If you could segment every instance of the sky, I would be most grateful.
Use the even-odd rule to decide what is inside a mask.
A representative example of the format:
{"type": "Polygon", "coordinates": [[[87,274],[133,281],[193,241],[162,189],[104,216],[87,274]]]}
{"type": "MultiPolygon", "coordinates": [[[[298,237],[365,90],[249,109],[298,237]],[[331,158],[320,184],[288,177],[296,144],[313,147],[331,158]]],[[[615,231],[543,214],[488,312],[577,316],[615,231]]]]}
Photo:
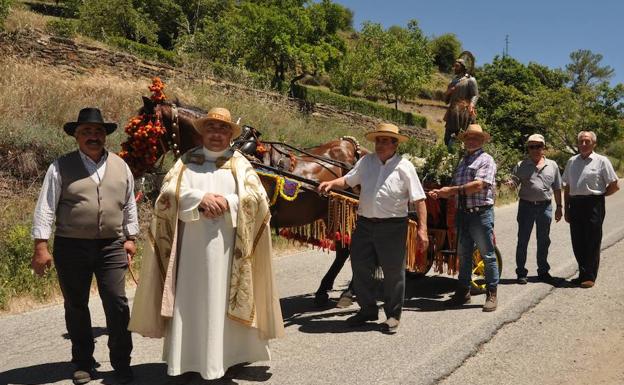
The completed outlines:
{"type": "Polygon", "coordinates": [[[505,38],[508,34],[508,54],[523,63],[535,62],[553,68],[563,68],[570,62],[568,54],[579,49],[587,49],[603,55],[602,64],[611,66],[615,71],[611,84],[624,83],[624,11],[624,0],[521,0],[517,1],[501,0],[476,0],[468,1],[446,0],[385,0],[381,1],[365,0],[333,0],[354,11],[354,26],[358,31],[364,21],[378,22],[386,28],[393,25],[405,27],[410,19],[416,19],[424,33],[430,37],[454,32],[462,43],[463,49],[471,51],[476,56],[477,66],[491,62],[495,55],[502,55],[505,48],[505,38]]]}

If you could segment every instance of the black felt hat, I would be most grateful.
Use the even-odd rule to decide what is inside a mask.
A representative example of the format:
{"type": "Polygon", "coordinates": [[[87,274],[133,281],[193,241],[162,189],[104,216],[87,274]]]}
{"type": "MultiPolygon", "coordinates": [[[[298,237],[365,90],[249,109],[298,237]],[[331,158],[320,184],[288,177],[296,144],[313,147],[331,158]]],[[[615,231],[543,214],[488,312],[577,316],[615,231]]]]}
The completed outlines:
{"type": "Polygon", "coordinates": [[[108,123],[103,121],[100,109],[94,108],[84,108],[80,110],[80,111],[76,122],[69,122],[64,125],[63,128],[66,133],[72,136],[74,136],[77,127],[82,124],[94,124],[102,126],[106,131],[107,135],[111,134],[117,127],[117,123],[108,123]]]}

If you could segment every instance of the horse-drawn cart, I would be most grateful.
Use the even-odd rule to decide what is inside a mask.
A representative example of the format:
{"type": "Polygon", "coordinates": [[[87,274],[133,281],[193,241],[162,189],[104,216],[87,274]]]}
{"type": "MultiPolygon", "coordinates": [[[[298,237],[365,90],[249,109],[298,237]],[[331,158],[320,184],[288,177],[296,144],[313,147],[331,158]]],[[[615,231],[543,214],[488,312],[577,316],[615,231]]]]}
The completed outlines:
{"type": "MultiPolygon", "coordinates": [[[[258,132],[250,126],[244,126],[243,135],[232,145],[248,157],[257,171],[267,192],[272,208],[272,225],[280,229],[279,234],[290,239],[327,250],[336,250],[336,261],[324,279],[320,289],[331,289],[335,278],[348,256],[351,236],[356,222],[357,194],[350,191],[335,191],[326,196],[318,194],[316,188],[319,182],[336,178],[345,174],[367,150],[361,147],[353,137],[346,137],[312,148],[300,149],[285,143],[260,141],[258,132]]],[[[132,118],[126,127],[128,139],[122,146],[121,156],[127,161],[135,176],[154,170],[157,160],[170,151],[176,157],[202,142],[192,122],[206,113],[197,108],[178,106],[165,100],[162,90],[165,85],[156,78],[150,89],[153,93],[151,99],[144,98],[144,105],[138,116],[132,118]]],[[[406,271],[413,275],[425,276],[433,266],[436,273],[456,274],[458,267],[458,259],[456,254],[455,205],[453,201],[435,200],[428,197],[426,202],[428,214],[429,249],[420,253],[416,240],[417,221],[410,219],[406,247],[406,271]]],[[[484,266],[476,247],[473,256],[474,289],[483,289],[484,266]]],[[[500,271],[502,263],[498,249],[496,253],[500,271]]]]}

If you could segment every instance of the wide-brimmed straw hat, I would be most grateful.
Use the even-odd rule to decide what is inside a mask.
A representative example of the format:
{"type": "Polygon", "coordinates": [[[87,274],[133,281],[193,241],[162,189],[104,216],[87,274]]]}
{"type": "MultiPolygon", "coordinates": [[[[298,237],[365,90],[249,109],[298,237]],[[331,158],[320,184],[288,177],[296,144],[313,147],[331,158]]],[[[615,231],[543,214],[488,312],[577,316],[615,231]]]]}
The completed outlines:
{"type": "Polygon", "coordinates": [[[83,124],[92,124],[102,126],[105,130],[107,135],[111,134],[117,127],[117,123],[104,122],[102,118],[101,111],[96,108],[83,108],[79,112],[77,121],[65,123],[63,127],[64,131],[69,135],[74,136],[77,127],[83,124]]]}
{"type": "Polygon", "coordinates": [[[365,134],[366,139],[370,141],[374,142],[376,137],[384,136],[389,137],[396,138],[400,142],[406,142],[409,138],[404,135],[399,133],[399,129],[396,125],[388,123],[380,123],[376,125],[376,126],[374,131],[369,132],[365,134]]]}
{"type": "Polygon", "coordinates": [[[228,124],[231,128],[233,132],[232,139],[236,138],[241,135],[241,130],[240,126],[232,121],[231,115],[229,109],[218,107],[216,107],[209,110],[206,117],[200,118],[194,121],[194,126],[197,131],[201,134],[204,127],[208,122],[213,121],[222,122],[228,124]]]}
{"type": "Polygon", "coordinates": [[[464,142],[466,137],[472,135],[477,135],[482,137],[485,143],[489,141],[491,137],[489,133],[485,132],[480,125],[476,124],[470,124],[467,129],[459,134],[457,138],[464,142]]]}

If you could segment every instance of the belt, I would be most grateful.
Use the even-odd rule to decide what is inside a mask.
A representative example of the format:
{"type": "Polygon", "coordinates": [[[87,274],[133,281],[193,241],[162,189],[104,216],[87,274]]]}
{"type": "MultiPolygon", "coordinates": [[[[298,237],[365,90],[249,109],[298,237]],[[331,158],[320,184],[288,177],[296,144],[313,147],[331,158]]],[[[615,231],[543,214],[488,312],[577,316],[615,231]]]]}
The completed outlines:
{"type": "Polygon", "coordinates": [[[367,222],[376,223],[401,223],[407,221],[407,217],[400,217],[380,218],[370,218],[362,216],[358,216],[358,219],[360,219],[367,222]]]}
{"type": "Polygon", "coordinates": [[[528,204],[537,206],[538,205],[547,205],[552,203],[552,200],[531,201],[529,201],[531,200],[520,199],[520,201],[521,201],[528,204]]]}
{"type": "Polygon", "coordinates": [[[485,205],[481,206],[476,206],[472,208],[467,208],[461,209],[463,212],[468,213],[475,213],[482,212],[488,209],[492,208],[492,205],[485,205]]]}
{"type": "Polygon", "coordinates": [[[605,197],[605,195],[603,194],[595,195],[591,194],[593,195],[571,195],[570,198],[572,200],[581,200],[600,199],[605,197]]]}

